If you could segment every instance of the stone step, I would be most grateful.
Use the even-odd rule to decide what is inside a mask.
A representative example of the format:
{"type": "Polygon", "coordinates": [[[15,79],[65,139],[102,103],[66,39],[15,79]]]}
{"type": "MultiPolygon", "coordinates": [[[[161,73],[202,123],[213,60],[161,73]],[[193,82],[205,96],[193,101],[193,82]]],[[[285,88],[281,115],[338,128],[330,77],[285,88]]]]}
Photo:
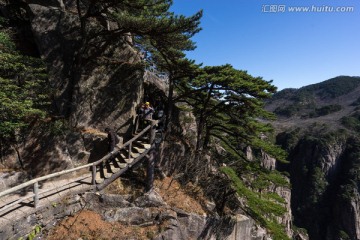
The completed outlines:
{"type": "Polygon", "coordinates": [[[115,173],[121,170],[121,169],[117,162],[115,161],[117,160],[114,160],[109,163],[110,169],[112,173],[115,173]]]}
{"type": "Polygon", "coordinates": [[[128,158],[128,154],[126,153],[122,153],[122,152],[119,154],[122,160],[126,162],[124,163],[132,163],[134,159],[133,157],[128,158]]]}
{"type": "MultiPolygon", "coordinates": [[[[127,165],[126,161],[124,164],[124,161],[120,155],[116,156],[118,157],[115,157],[112,163],[112,165],[109,165],[117,169],[117,171],[116,172],[126,167],[127,165]]],[[[113,172],[115,173],[114,170],[113,172]]]]}
{"type": "Polygon", "coordinates": [[[113,173],[111,169],[111,163],[107,161],[108,162],[105,162],[103,166],[105,167],[103,167],[104,171],[104,177],[107,178],[111,177],[111,176],[113,173]]]}
{"type": "Polygon", "coordinates": [[[102,178],[102,174],[100,171],[96,173],[95,183],[96,182],[98,184],[102,183],[104,180],[103,176],[102,178]]]}
{"type": "Polygon", "coordinates": [[[126,168],[128,165],[128,163],[118,163],[121,169],[126,168]]]}
{"type": "Polygon", "coordinates": [[[136,140],[138,141],[134,141],[133,144],[134,147],[147,148],[148,148],[149,145],[150,147],[150,144],[148,144],[148,141],[146,141],[136,140]]]}
{"type": "Polygon", "coordinates": [[[151,146],[151,144],[145,143],[143,144],[145,149],[149,149],[151,146]]]}
{"type": "Polygon", "coordinates": [[[141,155],[141,153],[132,151],[130,154],[130,160],[128,160],[126,159],[129,159],[129,154],[127,149],[124,149],[120,151],[120,155],[122,159],[129,163],[129,161],[131,161],[132,163],[133,159],[134,159],[141,155]]]}
{"type": "Polygon", "coordinates": [[[132,150],[134,150],[135,153],[140,153],[140,154],[144,152],[145,152],[146,149],[145,148],[137,147],[133,147],[132,150]]]}
{"type": "Polygon", "coordinates": [[[105,170],[103,174],[104,178],[106,178],[106,179],[111,177],[113,173],[110,171],[109,172],[110,168],[109,170],[105,170]]]}
{"type": "Polygon", "coordinates": [[[135,152],[132,151],[130,154],[131,158],[136,158],[142,154],[135,152]]]}
{"type": "Polygon", "coordinates": [[[103,183],[105,179],[110,178],[113,174],[118,172],[122,169],[125,168],[134,161],[134,159],[138,157],[148,149],[152,146],[146,142],[148,141],[146,140],[142,140],[140,139],[134,142],[133,143],[132,152],[130,153],[130,157],[129,159],[128,149],[122,149],[116,157],[108,162],[104,163],[104,167],[100,170],[97,171],[95,180],[97,184],[103,183]]]}

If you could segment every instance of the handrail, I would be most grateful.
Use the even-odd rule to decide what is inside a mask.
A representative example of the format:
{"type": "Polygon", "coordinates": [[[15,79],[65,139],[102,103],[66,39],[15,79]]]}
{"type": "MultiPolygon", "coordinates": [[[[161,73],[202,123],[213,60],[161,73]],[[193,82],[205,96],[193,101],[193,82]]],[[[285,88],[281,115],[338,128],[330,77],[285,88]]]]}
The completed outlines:
{"type": "Polygon", "coordinates": [[[73,172],[86,168],[90,167],[94,164],[92,163],[90,163],[82,166],[54,173],[50,174],[40,177],[36,178],[21,184],[6,190],[2,192],[0,192],[0,197],[1,197],[10,193],[12,193],[32,185],[37,182],[39,182],[55,177],[63,175],[69,173],[73,172]]]}
{"type": "MultiPolygon", "coordinates": [[[[34,193],[30,196],[20,199],[23,201],[29,198],[34,197],[34,206],[36,209],[39,200],[38,183],[45,180],[56,177],[66,174],[78,171],[79,170],[91,167],[92,169],[92,183],[95,184],[96,167],[100,164],[109,159],[116,154],[121,150],[129,146],[129,155],[131,152],[132,143],[140,137],[150,130],[151,131],[150,138],[150,145],[153,142],[155,134],[155,126],[158,121],[151,121],[151,124],[142,130],[139,134],[135,136],[124,144],[120,146],[116,144],[116,150],[109,153],[100,159],[94,162],[87,164],[74,168],[50,174],[40,177],[31,180],[1,192],[0,193],[0,198],[4,196],[30,186],[33,185],[34,187],[34,193]]],[[[0,211],[4,210],[5,207],[1,208],[0,211]]],[[[57,188],[53,188],[52,190],[57,188]]],[[[17,202],[20,200],[16,201],[17,202]]]]}
{"type": "MultiPolygon", "coordinates": [[[[109,153],[102,158],[90,164],[90,166],[95,165],[97,165],[104,161],[109,159],[110,158],[114,155],[118,153],[119,153],[119,151],[130,145],[130,143],[134,142],[136,139],[140,137],[152,127],[151,124],[144,129],[136,136],[131,139],[121,146],[120,147],[117,145],[114,147],[118,148],[118,149],[109,153]]],[[[1,194],[0,196],[1,198],[1,194]]]]}
{"type": "MultiPolygon", "coordinates": [[[[5,210],[10,208],[15,205],[28,199],[31,198],[35,197],[36,195],[35,193],[33,193],[28,196],[23,197],[18,199],[17,200],[10,203],[6,205],[1,208],[0,207],[0,212],[6,211],[5,210]]],[[[55,187],[51,189],[47,189],[43,191],[40,192],[42,193],[38,193],[37,195],[46,193],[53,191],[55,189],[63,189],[64,187],[65,186],[61,186],[59,187],[55,187]]],[[[85,179],[88,177],[85,177],[81,179],[85,179]]],[[[80,178],[77,178],[77,182],[79,179],[80,178]]],[[[38,202],[38,199],[37,200],[38,202]]]]}

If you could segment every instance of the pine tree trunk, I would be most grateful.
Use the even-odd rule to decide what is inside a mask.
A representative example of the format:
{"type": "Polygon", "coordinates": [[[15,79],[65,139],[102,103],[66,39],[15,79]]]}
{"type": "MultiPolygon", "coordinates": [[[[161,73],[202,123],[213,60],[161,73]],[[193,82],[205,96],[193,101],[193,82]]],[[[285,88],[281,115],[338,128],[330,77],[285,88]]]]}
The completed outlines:
{"type": "Polygon", "coordinates": [[[169,75],[169,83],[168,100],[168,104],[166,118],[164,129],[165,130],[167,130],[168,127],[172,117],[173,105],[173,98],[174,84],[171,75],[169,75]]]}
{"type": "Polygon", "coordinates": [[[201,151],[202,149],[202,137],[203,133],[204,121],[203,113],[201,113],[199,119],[197,133],[196,151],[197,152],[201,151]]]}
{"type": "Polygon", "coordinates": [[[23,169],[24,171],[24,164],[20,153],[17,147],[13,145],[10,146],[15,150],[15,151],[17,155],[17,159],[22,170],[23,169]]]}

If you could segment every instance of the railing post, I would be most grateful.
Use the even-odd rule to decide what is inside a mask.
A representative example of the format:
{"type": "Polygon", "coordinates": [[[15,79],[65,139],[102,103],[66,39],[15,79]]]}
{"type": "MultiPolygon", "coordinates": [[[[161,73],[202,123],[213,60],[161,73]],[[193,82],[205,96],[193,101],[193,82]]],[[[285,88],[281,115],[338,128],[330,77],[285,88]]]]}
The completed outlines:
{"type": "Polygon", "coordinates": [[[96,171],[97,165],[93,164],[92,167],[92,185],[95,185],[96,183],[96,171]]]}
{"type": "Polygon", "coordinates": [[[136,134],[138,130],[139,126],[139,122],[140,120],[139,115],[136,115],[135,119],[135,123],[134,130],[133,134],[136,134]]]}
{"type": "Polygon", "coordinates": [[[155,138],[156,130],[156,126],[155,128],[156,121],[151,121],[150,136],[150,144],[152,144],[155,138]]]}
{"type": "Polygon", "coordinates": [[[39,197],[38,193],[39,189],[38,182],[35,182],[34,185],[34,190],[33,188],[34,194],[34,204],[35,210],[38,206],[39,202],[39,197]]]}
{"type": "Polygon", "coordinates": [[[147,159],[147,166],[146,183],[146,192],[150,191],[153,187],[154,178],[154,174],[155,156],[155,152],[154,148],[151,148],[148,155],[150,156],[147,159]]]}
{"type": "Polygon", "coordinates": [[[130,141],[129,147],[128,154],[128,158],[130,161],[131,155],[132,143],[130,141]]]}

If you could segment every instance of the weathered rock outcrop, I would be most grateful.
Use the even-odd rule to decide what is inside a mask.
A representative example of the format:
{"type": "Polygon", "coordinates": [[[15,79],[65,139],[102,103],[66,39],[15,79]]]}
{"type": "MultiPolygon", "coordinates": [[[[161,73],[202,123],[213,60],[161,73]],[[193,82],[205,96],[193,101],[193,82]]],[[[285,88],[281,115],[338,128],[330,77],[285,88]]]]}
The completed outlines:
{"type": "Polygon", "coordinates": [[[262,158],[261,162],[261,165],[267,169],[271,170],[275,170],[276,168],[276,162],[277,160],[269,155],[265,152],[262,149],[261,152],[262,158]]]}
{"type": "Polygon", "coordinates": [[[85,43],[82,30],[80,26],[80,21],[74,1],[61,1],[43,2],[27,0],[30,19],[31,28],[40,53],[48,67],[51,84],[56,90],[56,102],[59,113],[70,117],[73,126],[78,127],[84,126],[103,127],[109,125],[113,126],[118,132],[126,132],[135,113],[135,108],[139,103],[142,91],[143,71],[136,64],[140,61],[140,57],[124,39],[99,35],[100,30],[106,30],[108,26],[104,26],[102,21],[94,18],[88,24],[87,34],[86,38],[91,39],[85,43]]]}
{"type": "Polygon", "coordinates": [[[335,240],[334,233],[334,228],[339,229],[337,230],[342,232],[336,234],[343,237],[347,236],[352,239],[360,239],[360,193],[354,190],[353,195],[349,198],[339,197],[335,198],[338,200],[334,203],[333,212],[333,219],[329,225],[327,231],[327,239],[335,240]]]}
{"type": "Polygon", "coordinates": [[[357,141],[341,132],[333,132],[317,135],[309,134],[300,138],[291,151],[289,158],[291,159],[290,170],[292,189],[292,197],[291,202],[296,226],[306,228],[311,239],[322,239],[333,240],[347,237],[350,239],[360,239],[359,231],[360,227],[359,222],[359,194],[357,185],[358,181],[357,175],[353,173],[358,172],[359,152],[357,145],[357,141]]]}
{"type": "MultiPolygon", "coordinates": [[[[267,189],[268,193],[269,192],[277,193],[280,197],[284,199],[284,206],[286,210],[286,213],[281,218],[277,218],[277,221],[283,225],[288,236],[293,236],[292,224],[292,220],[293,216],[292,217],[291,200],[291,187],[276,187],[272,186],[267,189]]],[[[276,168],[276,164],[277,160],[262,150],[260,150],[260,158],[261,166],[269,170],[275,170],[276,168]]],[[[255,161],[256,157],[254,155],[252,150],[250,146],[249,146],[245,148],[245,154],[248,160],[251,161],[255,161]]],[[[286,180],[289,181],[289,179],[286,180]]]]}
{"type": "Polygon", "coordinates": [[[26,177],[27,177],[25,173],[21,172],[10,171],[12,172],[8,172],[0,173],[0,192],[12,187],[16,185],[20,182],[23,182],[26,177]]]}
{"type": "Polygon", "coordinates": [[[180,209],[173,208],[167,205],[155,191],[153,191],[133,200],[131,195],[119,195],[92,193],[79,194],[72,195],[53,203],[34,212],[16,222],[1,229],[0,234],[0,239],[17,239],[26,236],[33,230],[35,226],[40,226],[42,230],[49,230],[60,220],[67,216],[73,215],[82,210],[86,209],[90,209],[102,215],[105,220],[111,222],[115,221],[120,222],[128,226],[141,226],[162,225],[164,230],[157,236],[152,239],[167,239],[203,239],[212,240],[219,239],[236,240],[240,239],[244,240],[259,239],[251,237],[251,232],[253,225],[253,221],[245,216],[241,215],[231,218],[208,217],[186,212],[180,209]]]}
{"type": "Polygon", "coordinates": [[[204,216],[186,212],[180,209],[173,208],[167,205],[155,191],[153,191],[132,201],[129,197],[116,195],[96,195],[89,193],[85,195],[85,201],[87,201],[87,206],[101,214],[108,221],[116,221],[121,222],[127,225],[140,226],[156,224],[161,225],[165,224],[164,231],[159,235],[154,237],[154,239],[220,239],[237,240],[235,239],[251,240],[251,230],[254,222],[247,217],[242,215],[238,215],[234,218],[220,218],[204,216]]]}

